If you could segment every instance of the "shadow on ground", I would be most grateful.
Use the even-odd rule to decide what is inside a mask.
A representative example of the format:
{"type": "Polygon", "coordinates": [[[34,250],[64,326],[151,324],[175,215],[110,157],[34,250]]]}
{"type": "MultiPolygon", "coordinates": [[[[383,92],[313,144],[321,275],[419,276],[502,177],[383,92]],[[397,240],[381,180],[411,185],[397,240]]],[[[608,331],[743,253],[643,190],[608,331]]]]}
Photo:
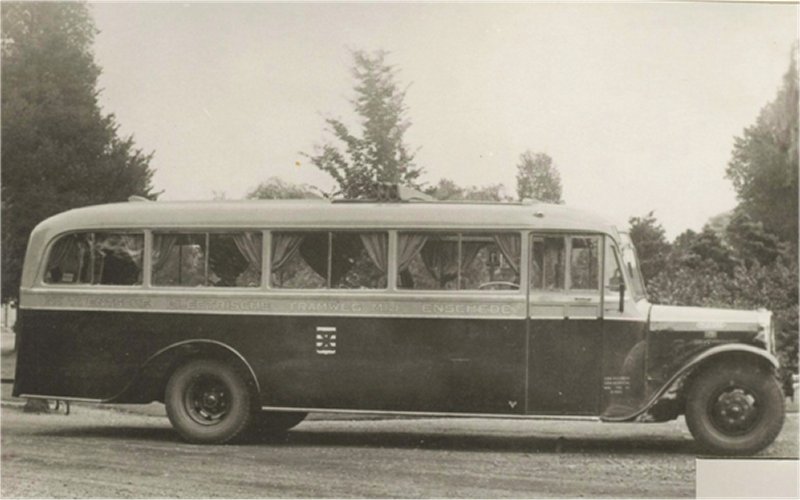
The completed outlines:
{"type": "MultiPolygon", "coordinates": [[[[482,435],[450,433],[446,434],[419,432],[373,431],[365,432],[304,430],[300,428],[280,435],[270,435],[248,436],[235,446],[329,447],[419,449],[443,451],[504,452],[521,453],[570,453],[593,454],[621,453],[646,454],[658,453],[677,454],[695,454],[694,443],[681,437],[667,438],[594,438],[582,436],[574,438],[564,437],[482,435]]],[[[95,438],[124,441],[139,440],[184,444],[173,429],[165,427],[104,426],[100,427],[74,427],[67,429],[51,429],[34,432],[37,436],[50,437],[95,438]]]]}

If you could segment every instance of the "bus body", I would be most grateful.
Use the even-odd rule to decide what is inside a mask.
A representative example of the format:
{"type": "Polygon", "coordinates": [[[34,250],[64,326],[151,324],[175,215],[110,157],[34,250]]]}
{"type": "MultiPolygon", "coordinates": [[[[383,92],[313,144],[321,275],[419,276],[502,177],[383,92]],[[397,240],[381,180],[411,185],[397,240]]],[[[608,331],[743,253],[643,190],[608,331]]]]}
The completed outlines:
{"type": "Polygon", "coordinates": [[[127,202],[71,210],[41,222],[31,234],[22,275],[15,396],[121,403],[165,402],[172,423],[185,439],[197,442],[226,442],[252,426],[282,431],[299,422],[307,412],[323,411],[520,418],[579,418],[617,422],[669,420],[685,413],[690,430],[704,448],[719,453],[753,453],[772,442],[783,423],[783,399],[775,378],[774,329],[769,311],[744,311],[651,305],[647,300],[630,238],[597,216],[550,204],[344,203],[305,200],[229,202],[127,202]]]}

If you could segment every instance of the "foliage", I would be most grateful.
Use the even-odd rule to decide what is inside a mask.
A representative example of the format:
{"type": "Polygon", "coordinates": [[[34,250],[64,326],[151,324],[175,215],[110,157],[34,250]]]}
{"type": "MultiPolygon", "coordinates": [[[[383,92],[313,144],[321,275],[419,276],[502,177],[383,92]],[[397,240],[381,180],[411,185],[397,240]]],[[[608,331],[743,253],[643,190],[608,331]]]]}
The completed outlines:
{"type": "Polygon", "coordinates": [[[530,198],[549,203],[563,203],[562,196],[562,188],[560,174],[549,155],[542,153],[535,154],[528,150],[520,156],[520,161],[517,166],[517,193],[520,200],[530,198]]]}
{"type": "Polygon", "coordinates": [[[780,254],[789,255],[790,246],[785,242],[781,242],[777,236],[766,231],[763,223],[754,221],[750,216],[740,208],[736,211],[725,229],[726,239],[745,263],[749,264],[757,262],[763,265],[770,265],[780,254]]]}
{"type": "Polygon", "coordinates": [[[277,177],[270,177],[268,180],[263,182],[247,194],[246,199],[292,199],[315,198],[321,198],[319,189],[308,184],[295,184],[287,182],[277,177]]]}
{"type": "Polygon", "coordinates": [[[502,184],[492,184],[480,187],[474,186],[463,187],[459,186],[453,181],[449,179],[444,178],[439,181],[437,185],[427,189],[425,193],[436,199],[443,201],[449,200],[454,201],[466,200],[475,201],[510,201],[513,199],[507,195],[505,186],[502,184]]]}
{"type": "Polygon", "coordinates": [[[797,46],[793,50],[789,68],[776,98],[762,109],[755,123],[744,130],[742,137],[737,137],[726,173],[736,189],[741,209],[750,215],[754,221],[761,222],[767,231],[774,234],[781,240],[789,243],[796,254],[798,237],[798,93],[797,46]]]}
{"type": "Polygon", "coordinates": [[[691,269],[699,269],[707,267],[732,275],[738,260],[736,256],[729,247],[725,245],[713,229],[707,226],[699,233],[692,230],[687,230],[676,238],[667,260],[668,269],[682,266],[691,269]]]}
{"type": "Polygon", "coordinates": [[[663,229],[651,213],[642,218],[632,218],[630,232],[642,260],[643,273],[647,278],[647,288],[650,301],[657,304],[746,309],[765,308],[773,312],[773,319],[777,324],[776,348],[782,367],[782,377],[788,390],[791,374],[798,371],[798,266],[787,246],[765,231],[762,226],[737,209],[724,230],[732,245],[726,245],[711,227],[707,226],[699,233],[689,230],[679,235],[671,245],[664,238],[663,229]]]}
{"type": "Polygon", "coordinates": [[[114,114],[102,114],[98,101],[97,80],[101,70],[94,62],[92,47],[96,30],[86,3],[29,3],[2,3],[2,293],[5,300],[17,296],[22,263],[30,231],[40,221],[56,213],[80,206],[125,200],[133,194],[155,199],[151,182],[153,172],[148,165],[152,156],[136,148],[132,137],[119,138],[114,114]]]}
{"type": "Polygon", "coordinates": [[[633,217],[629,219],[629,234],[637,252],[640,262],[640,269],[646,285],[664,268],[671,247],[666,238],[663,226],[657,222],[653,211],[642,217],[633,217]]]}
{"type": "Polygon", "coordinates": [[[418,188],[418,179],[423,170],[414,164],[414,155],[404,141],[403,135],[411,124],[405,117],[407,108],[404,102],[406,90],[400,89],[397,80],[397,70],[386,62],[387,53],[383,51],[369,53],[355,50],[352,74],[356,81],[355,98],[352,102],[362,128],[360,136],[355,134],[340,120],[331,118],[326,121],[330,132],[345,147],[343,152],[335,145],[328,143],[316,149],[314,155],[306,155],[315,166],[332,176],[339,186],[335,194],[351,199],[376,199],[382,184],[405,185],[418,188]]]}
{"type": "Polygon", "coordinates": [[[665,304],[747,309],[765,308],[773,312],[773,320],[777,323],[776,348],[782,367],[784,381],[789,380],[791,373],[797,373],[798,365],[798,269],[796,261],[778,257],[769,266],[754,262],[749,266],[738,264],[730,274],[721,269],[710,259],[693,266],[681,265],[660,273],[648,284],[648,293],[652,302],[665,304]]]}

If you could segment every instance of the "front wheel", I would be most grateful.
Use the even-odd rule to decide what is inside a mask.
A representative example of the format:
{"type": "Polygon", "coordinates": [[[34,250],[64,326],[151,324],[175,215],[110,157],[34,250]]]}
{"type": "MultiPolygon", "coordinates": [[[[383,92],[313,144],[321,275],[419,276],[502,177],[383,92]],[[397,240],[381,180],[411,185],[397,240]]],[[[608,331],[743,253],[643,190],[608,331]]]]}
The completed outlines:
{"type": "Polygon", "coordinates": [[[752,454],[765,448],[773,442],[782,428],[784,419],[784,400],[779,384],[772,374],[746,364],[741,366],[724,365],[706,370],[695,379],[688,391],[686,403],[686,420],[688,428],[700,446],[711,453],[726,455],[739,455],[752,454]]]}
{"type": "Polygon", "coordinates": [[[168,417],[173,426],[186,441],[202,444],[220,444],[228,442],[239,436],[250,425],[253,398],[245,382],[233,367],[223,362],[209,359],[199,359],[188,363],[178,368],[170,378],[166,388],[165,403],[168,417]]]}

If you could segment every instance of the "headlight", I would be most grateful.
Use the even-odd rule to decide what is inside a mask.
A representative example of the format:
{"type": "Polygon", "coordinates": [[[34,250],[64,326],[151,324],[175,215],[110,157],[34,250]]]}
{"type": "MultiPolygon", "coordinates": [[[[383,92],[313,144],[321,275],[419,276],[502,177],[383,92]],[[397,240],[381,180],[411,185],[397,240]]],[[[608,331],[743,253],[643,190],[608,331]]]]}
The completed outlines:
{"type": "Polygon", "coordinates": [[[758,309],[759,317],[759,330],[755,338],[755,340],[763,343],[767,351],[774,354],[775,336],[775,325],[772,319],[772,313],[765,309],[758,309]]]}

